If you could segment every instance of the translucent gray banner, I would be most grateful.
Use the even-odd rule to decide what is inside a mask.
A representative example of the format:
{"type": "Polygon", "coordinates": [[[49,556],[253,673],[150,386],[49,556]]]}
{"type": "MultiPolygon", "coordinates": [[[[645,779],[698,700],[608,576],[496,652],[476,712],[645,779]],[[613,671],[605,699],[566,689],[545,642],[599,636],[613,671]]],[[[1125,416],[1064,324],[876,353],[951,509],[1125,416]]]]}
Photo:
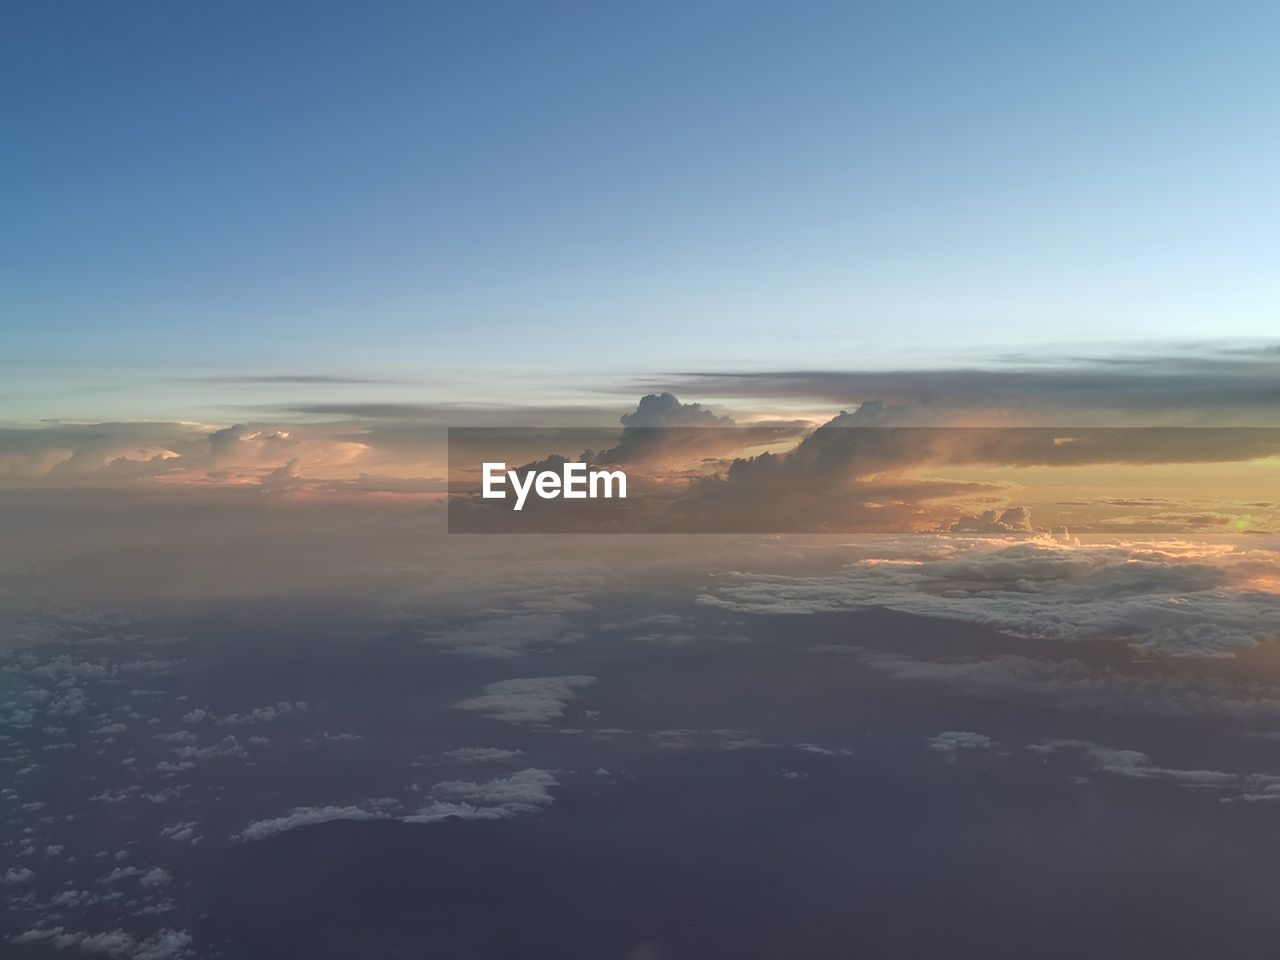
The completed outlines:
{"type": "Polygon", "coordinates": [[[454,428],[449,431],[448,521],[450,533],[852,533],[948,532],[977,534],[1098,533],[1189,533],[1266,534],[1280,531],[1280,428],[1004,427],[890,427],[829,424],[815,429],[792,422],[726,427],[529,428],[454,428]]]}

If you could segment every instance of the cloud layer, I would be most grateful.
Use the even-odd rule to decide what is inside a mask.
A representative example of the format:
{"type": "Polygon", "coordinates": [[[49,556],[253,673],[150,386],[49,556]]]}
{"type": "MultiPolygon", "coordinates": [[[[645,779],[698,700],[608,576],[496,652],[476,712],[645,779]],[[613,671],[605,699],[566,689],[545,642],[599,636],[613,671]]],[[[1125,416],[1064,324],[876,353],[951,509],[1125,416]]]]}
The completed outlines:
{"type": "Polygon", "coordinates": [[[1065,641],[1101,637],[1120,639],[1142,649],[1163,654],[1221,656],[1280,635],[1280,605],[1275,602],[1274,585],[1280,577],[1280,559],[1274,551],[1233,546],[1184,543],[1104,543],[1083,545],[1044,538],[1025,540],[945,538],[924,538],[915,542],[864,548],[865,554],[835,574],[810,577],[739,573],[726,577],[701,601],[733,610],[778,613],[803,613],[878,606],[915,614],[979,623],[1012,635],[1065,641]]]}

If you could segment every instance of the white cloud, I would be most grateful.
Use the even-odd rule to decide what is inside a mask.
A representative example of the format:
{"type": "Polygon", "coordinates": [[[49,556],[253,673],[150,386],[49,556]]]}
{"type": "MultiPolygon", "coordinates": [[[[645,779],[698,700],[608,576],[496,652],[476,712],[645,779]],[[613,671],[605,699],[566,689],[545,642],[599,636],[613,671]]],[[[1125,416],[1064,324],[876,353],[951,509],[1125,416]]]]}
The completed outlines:
{"type": "Polygon", "coordinates": [[[560,785],[554,775],[548,771],[530,768],[508,776],[480,782],[448,781],[438,784],[431,789],[432,802],[424,806],[415,814],[403,818],[405,822],[428,823],[452,817],[467,819],[502,819],[536,812],[554,801],[549,788],[560,785]]]}
{"type": "Polygon", "coordinates": [[[173,751],[180,759],[185,760],[207,759],[221,757],[242,757],[246,755],[244,747],[238,743],[234,736],[228,735],[217,743],[205,747],[185,746],[177,748],[173,751]]]}
{"type": "Polygon", "coordinates": [[[193,941],[192,937],[184,931],[164,929],[150,937],[140,945],[133,955],[132,960],[175,960],[186,955],[193,941]]]}
{"type": "Polygon", "coordinates": [[[519,612],[505,616],[486,619],[463,627],[427,634],[421,639],[424,643],[442,648],[453,654],[500,659],[523,656],[532,647],[572,642],[581,638],[581,634],[570,631],[570,621],[559,612],[519,612]]]}
{"type": "Polygon", "coordinates": [[[508,749],[488,747],[465,747],[447,751],[443,755],[458,763],[464,764],[487,763],[495,763],[507,761],[522,755],[523,751],[515,749],[508,749]]]}
{"type": "Polygon", "coordinates": [[[140,876],[142,871],[135,867],[131,866],[129,867],[118,867],[102,877],[98,878],[97,883],[105,885],[113,884],[128,879],[140,876]]]}
{"type": "Polygon", "coordinates": [[[166,886],[172,882],[173,878],[169,872],[159,867],[155,867],[140,876],[139,882],[142,887],[148,889],[154,889],[166,886]]]}
{"type": "Polygon", "coordinates": [[[235,838],[250,841],[261,840],[280,833],[306,826],[340,820],[367,820],[388,818],[386,813],[357,806],[331,806],[318,807],[299,807],[282,817],[254,821],[241,831],[235,838]]]}
{"type": "Polygon", "coordinates": [[[162,828],[160,832],[161,836],[175,841],[194,842],[198,839],[195,834],[199,825],[198,821],[186,821],[168,825],[162,828]]]}
{"type": "Polygon", "coordinates": [[[430,801],[411,815],[393,818],[385,809],[399,805],[393,797],[373,800],[360,805],[295,808],[286,816],[252,822],[234,838],[252,842],[306,826],[341,820],[395,820],[408,823],[432,823],[452,817],[464,819],[503,819],[536,812],[554,802],[550,789],[560,784],[551,771],[529,768],[507,776],[481,781],[450,780],[439,783],[429,790],[430,801]]]}
{"type": "Polygon", "coordinates": [[[233,713],[216,720],[218,724],[231,725],[271,722],[297,712],[306,712],[309,704],[305,701],[280,701],[275,704],[257,708],[246,713],[233,713]]]}
{"type": "Polygon", "coordinates": [[[1238,773],[1208,769],[1189,769],[1165,767],[1156,763],[1146,754],[1136,750],[1116,748],[1082,740],[1059,739],[1040,742],[1027,747],[1034,753],[1049,754],[1065,751],[1077,751],[1099,772],[1132,779],[1173,781],[1184,786],[1205,788],[1246,787],[1250,790],[1280,785],[1280,776],[1262,773],[1238,773]]]}
{"type": "Polygon", "coordinates": [[[938,734],[928,739],[928,748],[933,751],[945,753],[954,753],[958,751],[984,749],[989,749],[995,744],[990,737],[976,732],[950,730],[938,734]]]}
{"type": "Polygon", "coordinates": [[[834,756],[849,756],[853,754],[853,751],[842,747],[835,747],[806,742],[795,744],[796,748],[802,751],[819,755],[834,756]]]}
{"type": "Polygon", "coordinates": [[[191,744],[196,742],[198,738],[195,734],[190,731],[184,730],[177,731],[155,735],[155,739],[167,742],[186,744],[191,744]]]}
{"type": "Polygon", "coordinates": [[[647,736],[661,749],[676,750],[723,750],[728,751],[752,749],[769,749],[776,746],[747,731],[729,728],[720,728],[708,730],[681,728],[671,728],[653,732],[647,736]]]}
{"type": "Polygon", "coordinates": [[[193,938],[184,931],[162,929],[141,942],[123,930],[95,933],[67,930],[61,926],[32,928],[12,938],[12,942],[18,944],[44,942],[60,949],[78,947],[81,952],[101,954],[112,957],[126,957],[130,960],[178,960],[189,955],[193,938]]]}
{"type": "Polygon", "coordinates": [[[575,691],[593,684],[597,678],[591,676],[569,675],[532,678],[522,678],[499,681],[485,686],[482,695],[460,701],[454,705],[456,709],[477,711],[491,718],[513,723],[544,723],[564,715],[565,705],[576,696],[575,691]]]}
{"type": "Polygon", "coordinates": [[[970,533],[1027,533],[1034,532],[1029,513],[1026,507],[1016,506],[998,510],[993,509],[974,516],[964,516],[951,524],[948,529],[953,532],[970,533]]]}

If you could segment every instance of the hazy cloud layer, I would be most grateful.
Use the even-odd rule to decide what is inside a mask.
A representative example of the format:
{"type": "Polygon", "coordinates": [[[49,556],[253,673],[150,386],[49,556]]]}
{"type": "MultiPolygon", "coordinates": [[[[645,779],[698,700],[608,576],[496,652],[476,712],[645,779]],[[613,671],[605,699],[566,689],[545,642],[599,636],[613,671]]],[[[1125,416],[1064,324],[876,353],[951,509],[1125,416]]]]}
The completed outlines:
{"type": "Polygon", "coordinates": [[[1280,574],[1280,559],[1275,551],[1222,545],[1118,543],[1082,545],[1045,539],[983,540],[926,538],[859,558],[835,574],[807,577],[741,573],[727,575],[702,601],[734,610],[781,613],[802,613],[879,606],[910,613],[984,624],[1013,635],[1061,640],[1108,636],[1160,654],[1218,656],[1280,635],[1280,609],[1271,590],[1280,574]]]}

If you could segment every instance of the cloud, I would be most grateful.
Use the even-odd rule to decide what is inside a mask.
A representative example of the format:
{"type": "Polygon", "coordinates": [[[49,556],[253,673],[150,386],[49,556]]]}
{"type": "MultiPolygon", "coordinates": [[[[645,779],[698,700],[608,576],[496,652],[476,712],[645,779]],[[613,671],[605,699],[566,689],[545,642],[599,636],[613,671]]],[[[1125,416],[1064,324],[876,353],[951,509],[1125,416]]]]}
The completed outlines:
{"type": "Polygon", "coordinates": [[[245,713],[233,713],[214,720],[218,725],[237,725],[272,722],[281,718],[295,713],[306,712],[309,704],[305,701],[286,701],[282,700],[272,705],[256,708],[245,713]]]}
{"type": "Polygon", "coordinates": [[[595,451],[588,450],[581,453],[580,460],[601,464],[695,464],[701,461],[743,451],[757,445],[776,442],[801,435],[810,425],[804,421],[771,421],[739,426],[732,416],[716,414],[700,403],[683,403],[673,394],[665,393],[642,396],[635,410],[619,418],[624,428],[616,445],[595,451]]]}
{"type": "Polygon", "coordinates": [[[886,547],[878,557],[874,546],[836,574],[804,577],[739,573],[724,576],[699,602],[735,610],[774,613],[801,613],[875,607],[986,625],[1007,634],[1039,639],[1074,640],[1095,637],[1123,640],[1139,649],[1170,655],[1222,656],[1280,635],[1280,610],[1272,584],[1280,581],[1280,555],[1268,550],[1178,542],[1075,545],[1043,538],[1017,541],[922,537],[886,547]]]}
{"type": "Polygon", "coordinates": [[[131,960],[175,960],[186,955],[193,941],[192,937],[184,931],[164,929],[149,937],[139,945],[131,960]]]}
{"type": "Polygon", "coordinates": [[[163,929],[140,941],[123,930],[95,933],[66,930],[63,926],[32,928],[12,938],[16,944],[34,943],[47,943],[59,949],[77,947],[81,952],[138,960],[179,960],[189,955],[193,939],[187,932],[170,929],[163,929]]]}
{"type": "Polygon", "coordinates": [[[198,739],[196,735],[190,731],[186,730],[180,730],[172,732],[164,733],[155,735],[155,739],[165,742],[184,744],[190,744],[195,743],[198,739]]]}
{"type": "Polygon", "coordinates": [[[969,533],[1029,533],[1035,530],[1031,523],[1029,510],[1024,507],[1016,506],[1000,510],[989,510],[974,516],[964,516],[949,525],[948,530],[952,532],[969,533]]]}
{"type": "Polygon", "coordinates": [[[994,744],[991,738],[985,735],[970,731],[958,731],[952,730],[940,733],[928,739],[928,749],[942,753],[954,753],[958,751],[978,750],[991,748],[994,744]]]}
{"type": "Polygon", "coordinates": [[[509,749],[486,747],[464,747],[443,752],[443,756],[461,764],[498,763],[510,760],[522,755],[523,751],[516,749],[509,749]]]}
{"type": "Polygon", "coordinates": [[[516,724],[525,723],[544,723],[564,715],[566,704],[577,696],[576,691],[596,682],[595,676],[569,675],[504,680],[486,685],[482,695],[462,700],[455,704],[456,709],[477,711],[490,718],[516,724]]]}
{"type": "Polygon", "coordinates": [[[422,637],[422,642],[458,655],[499,659],[523,656],[528,648],[568,642],[581,637],[570,629],[570,621],[558,612],[522,612],[500,617],[488,618],[465,626],[429,633],[422,637]]]}
{"type": "MultiPolygon", "coordinates": [[[[851,412],[843,412],[809,433],[791,450],[735,459],[713,476],[695,478],[682,500],[661,510],[659,515],[679,517],[684,529],[742,532],[893,532],[926,528],[928,502],[1006,491],[1010,484],[961,483],[943,478],[923,478],[912,474],[978,467],[1002,469],[1115,465],[1141,466],[1254,461],[1280,455],[1280,430],[1268,427],[1215,428],[1103,427],[868,426],[865,405],[851,412]]],[[[959,531],[1031,529],[1015,507],[984,519],[960,520],[959,531]]]]}
{"type": "Polygon", "coordinates": [[[1077,751],[1097,772],[1131,779],[1173,782],[1184,787],[1217,789],[1233,787],[1243,788],[1248,795],[1258,791],[1275,792],[1273,788],[1280,787],[1280,776],[1263,773],[1239,773],[1208,769],[1188,769],[1167,767],[1157,764],[1146,754],[1137,750],[1121,749],[1081,740],[1057,739],[1030,745],[1029,750],[1043,755],[1066,751],[1077,751]]]}
{"type": "Polygon", "coordinates": [[[199,821],[186,821],[167,825],[161,829],[160,836],[179,842],[187,842],[194,843],[200,839],[196,835],[196,831],[199,826],[199,821]]]}
{"type": "Polygon", "coordinates": [[[194,760],[231,757],[238,758],[246,756],[247,752],[234,736],[228,735],[216,743],[205,747],[185,746],[175,747],[173,751],[181,760],[194,760]]]}
{"type": "Polygon", "coordinates": [[[299,828],[341,820],[395,820],[406,823],[432,823],[451,818],[491,820],[508,818],[535,812],[553,803],[550,789],[560,783],[550,771],[529,768],[513,774],[484,781],[449,780],[431,787],[429,802],[410,815],[394,817],[383,808],[396,802],[392,800],[371,801],[365,805],[298,807],[285,816],[252,822],[233,838],[244,841],[257,841],[299,828]]]}
{"type": "Polygon", "coordinates": [[[979,367],[883,370],[812,370],[686,373],[672,376],[665,385],[704,396],[796,401],[853,406],[869,401],[878,405],[866,412],[868,421],[894,424],[989,423],[993,413],[1006,423],[1073,423],[1132,422],[1194,423],[1255,422],[1272,425],[1280,394],[1280,351],[1275,347],[1236,348],[1198,344],[1183,350],[1170,350],[1162,354],[1069,358],[1016,358],[979,367]]]}
{"type": "Polygon", "coordinates": [[[853,751],[846,748],[838,747],[826,746],[818,744],[804,742],[796,744],[796,748],[804,752],[820,755],[829,756],[853,756],[853,751]]]}
{"type": "Polygon", "coordinates": [[[318,807],[296,807],[285,816],[254,821],[233,837],[245,841],[258,841],[285,832],[307,826],[341,820],[363,820],[386,819],[390,816],[382,811],[352,805],[344,806],[331,805],[318,807]]]}
{"type": "Polygon", "coordinates": [[[480,782],[448,781],[438,784],[431,789],[432,802],[424,806],[416,813],[402,818],[406,823],[430,823],[453,817],[464,819],[503,819],[536,812],[554,802],[549,789],[560,784],[550,771],[531,768],[507,776],[480,782]]]}
{"type": "Polygon", "coordinates": [[[366,443],[324,425],[239,423],[225,426],[178,422],[149,421],[82,424],[56,422],[20,427],[0,427],[0,487],[56,487],[74,489],[121,489],[143,485],[171,487],[215,486],[279,488],[305,474],[352,481],[380,463],[366,443]]]}
{"type": "Polygon", "coordinates": [[[706,730],[682,728],[670,728],[657,731],[647,735],[658,748],[669,750],[706,750],[729,751],[763,749],[771,749],[776,746],[747,731],[729,728],[722,728],[706,730]]]}
{"type": "Polygon", "coordinates": [[[268,375],[229,375],[205,378],[205,382],[235,384],[336,385],[370,385],[391,384],[403,382],[395,379],[367,378],[337,375],[307,374],[270,374],[268,375]]]}
{"type": "Polygon", "coordinates": [[[167,871],[159,867],[154,867],[139,877],[139,882],[142,887],[146,889],[156,889],[169,885],[173,879],[172,875],[167,871]]]}
{"type": "Polygon", "coordinates": [[[118,883],[141,875],[142,871],[135,867],[130,866],[128,867],[117,867],[107,874],[97,879],[98,884],[108,885],[118,883]]]}
{"type": "Polygon", "coordinates": [[[1047,698],[1063,708],[1118,715],[1143,715],[1161,717],[1208,717],[1247,722],[1273,720],[1280,715],[1280,688],[1254,682],[1233,683],[1219,679],[1129,675],[1109,666],[1091,667],[1075,657],[1061,660],[1013,655],[984,658],[955,657],[942,660],[919,660],[897,655],[864,651],[859,658],[863,664],[898,682],[946,685],[977,695],[1027,695],[1047,698]]]}

